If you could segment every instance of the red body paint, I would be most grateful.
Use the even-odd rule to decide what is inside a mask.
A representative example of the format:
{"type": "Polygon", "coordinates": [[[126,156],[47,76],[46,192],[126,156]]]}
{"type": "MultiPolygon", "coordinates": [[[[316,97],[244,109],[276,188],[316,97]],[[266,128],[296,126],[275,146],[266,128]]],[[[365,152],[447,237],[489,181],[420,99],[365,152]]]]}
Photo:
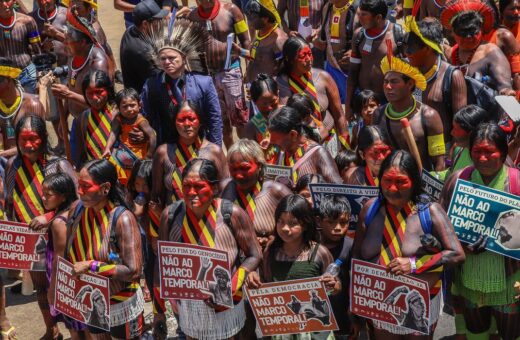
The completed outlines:
{"type": "Polygon", "coordinates": [[[35,131],[34,131],[25,130],[21,131],[18,138],[18,142],[20,146],[21,147],[27,149],[39,149],[42,143],[42,139],[40,137],[35,131]]]}
{"type": "Polygon", "coordinates": [[[176,119],[176,123],[179,127],[183,128],[184,127],[192,127],[197,128],[200,126],[200,122],[199,118],[193,111],[189,110],[183,110],[177,115],[176,119]]]}
{"type": "Polygon", "coordinates": [[[182,184],[182,189],[184,197],[189,200],[194,198],[198,198],[200,205],[202,205],[209,201],[213,199],[214,193],[212,187],[208,181],[203,180],[199,180],[185,179],[182,184]]]}
{"type": "Polygon", "coordinates": [[[477,48],[480,44],[482,40],[482,32],[480,32],[475,35],[470,37],[462,37],[455,34],[454,33],[454,38],[458,45],[462,48],[466,50],[473,50],[477,48]]]}
{"type": "Polygon", "coordinates": [[[79,179],[78,186],[78,194],[83,195],[87,193],[95,193],[99,191],[101,186],[93,181],[94,180],[85,180],[79,179]]]}
{"type": "Polygon", "coordinates": [[[411,189],[413,184],[412,180],[409,176],[395,168],[391,168],[382,176],[381,185],[385,190],[392,192],[397,192],[411,189]]]}
{"type": "Polygon", "coordinates": [[[244,161],[242,162],[237,162],[230,164],[230,170],[231,176],[235,179],[240,181],[252,179],[256,174],[257,169],[258,171],[258,164],[253,161],[244,161]]]}

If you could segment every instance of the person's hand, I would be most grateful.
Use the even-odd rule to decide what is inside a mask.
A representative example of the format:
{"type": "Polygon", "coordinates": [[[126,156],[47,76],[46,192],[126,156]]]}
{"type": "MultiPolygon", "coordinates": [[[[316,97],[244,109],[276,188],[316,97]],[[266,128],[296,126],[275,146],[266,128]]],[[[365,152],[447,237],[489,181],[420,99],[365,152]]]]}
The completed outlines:
{"type": "Polygon", "coordinates": [[[516,97],[516,91],[510,88],[506,88],[499,91],[499,95],[508,96],[512,96],[516,97]]]}
{"type": "Polygon", "coordinates": [[[91,261],[81,261],[73,264],[73,270],[72,274],[77,276],[86,272],[87,272],[90,267],[90,265],[91,261]]]}
{"type": "Polygon", "coordinates": [[[397,257],[392,260],[388,265],[388,269],[392,274],[396,275],[400,275],[407,274],[411,273],[411,262],[410,258],[406,257],[397,257]]]}
{"type": "Polygon", "coordinates": [[[349,50],[345,52],[340,60],[338,60],[338,64],[343,68],[348,68],[349,64],[350,64],[351,50],[349,50]]]}
{"type": "Polygon", "coordinates": [[[49,39],[44,39],[41,44],[42,44],[42,50],[45,52],[49,53],[54,51],[54,45],[53,40],[49,39]]]}
{"type": "Polygon", "coordinates": [[[160,201],[158,202],[159,201],[150,200],[148,203],[148,207],[151,212],[158,217],[160,217],[162,212],[162,206],[160,201]]]}
{"type": "Polygon", "coordinates": [[[40,230],[44,228],[45,228],[48,223],[48,222],[45,216],[43,214],[42,216],[38,216],[36,217],[32,220],[31,221],[28,226],[32,229],[35,230],[40,230]]]}
{"type": "Polygon", "coordinates": [[[296,31],[289,31],[288,34],[289,37],[298,37],[299,35],[300,34],[296,31]]]}
{"type": "Polygon", "coordinates": [[[183,7],[178,10],[177,9],[176,16],[177,18],[181,17],[185,17],[189,15],[191,11],[191,10],[188,6],[184,6],[186,7],[183,7]]]}
{"type": "Polygon", "coordinates": [[[153,324],[153,336],[154,340],[163,340],[167,339],[168,332],[165,314],[154,313],[153,324]]]}
{"type": "Polygon", "coordinates": [[[54,83],[51,88],[53,95],[59,98],[66,99],[71,95],[71,91],[70,90],[67,86],[62,84],[54,83]]]}
{"type": "Polygon", "coordinates": [[[145,140],[145,135],[143,131],[138,127],[133,127],[131,131],[129,133],[129,138],[132,143],[137,144],[143,143],[145,140]]]}
{"type": "Polygon", "coordinates": [[[43,87],[47,87],[51,86],[55,79],[52,73],[52,71],[49,71],[48,73],[40,75],[38,79],[38,86],[43,87]]]}
{"type": "Polygon", "coordinates": [[[341,289],[341,284],[337,277],[328,274],[324,274],[326,275],[321,276],[319,280],[324,283],[325,287],[328,292],[331,292],[332,295],[335,295],[339,293],[341,289]]]}
{"type": "Polygon", "coordinates": [[[207,271],[211,266],[212,262],[209,258],[205,257],[202,257],[201,260],[201,270],[203,271],[207,271]]]}
{"type": "Polygon", "coordinates": [[[488,236],[481,235],[475,242],[466,246],[466,249],[475,254],[479,254],[485,251],[486,249],[487,242],[488,238],[488,236]]]}
{"type": "Polygon", "coordinates": [[[111,157],[111,153],[110,149],[105,149],[101,157],[101,158],[105,159],[109,159],[111,157]]]}
{"type": "Polygon", "coordinates": [[[55,39],[58,35],[59,33],[63,33],[62,32],[52,25],[48,23],[44,23],[44,26],[42,31],[42,35],[55,39]]]}
{"type": "Polygon", "coordinates": [[[257,271],[252,271],[248,273],[248,274],[245,282],[247,287],[251,289],[256,289],[261,288],[262,284],[260,277],[257,271]]]}

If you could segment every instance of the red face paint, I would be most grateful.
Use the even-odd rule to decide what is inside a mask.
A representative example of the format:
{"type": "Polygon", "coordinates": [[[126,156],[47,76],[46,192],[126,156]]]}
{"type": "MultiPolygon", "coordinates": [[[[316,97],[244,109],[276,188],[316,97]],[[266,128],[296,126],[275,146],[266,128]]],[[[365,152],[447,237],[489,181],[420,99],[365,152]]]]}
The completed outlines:
{"type": "Polygon", "coordinates": [[[42,144],[42,140],[38,134],[34,131],[22,130],[19,135],[18,142],[20,147],[26,149],[35,149],[35,150],[39,149],[42,144]]]}
{"type": "Polygon", "coordinates": [[[200,126],[200,122],[199,118],[193,111],[189,110],[181,110],[181,112],[177,115],[176,119],[176,123],[178,127],[182,128],[189,127],[197,128],[200,126]]]}
{"type": "Polygon", "coordinates": [[[301,62],[308,62],[308,61],[312,62],[313,60],[313,55],[311,50],[310,47],[306,46],[304,47],[298,51],[296,58],[296,61],[301,62]]]}
{"type": "Polygon", "coordinates": [[[475,144],[471,150],[471,155],[472,159],[476,162],[486,162],[492,160],[497,160],[501,158],[501,152],[497,148],[495,144],[485,140],[479,142],[475,144]]]}
{"type": "Polygon", "coordinates": [[[472,50],[477,48],[480,44],[482,40],[482,33],[481,31],[476,34],[476,35],[468,37],[462,37],[455,34],[454,33],[454,38],[458,45],[462,48],[466,50],[472,50]]]}
{"type": "Polygon", "coordinates": [[[407,190],[411,189],[413,184],[411,179],[409,176],[395,168],[392,168],[383,174],[381,182],[381,187],[388,191],[393,193],[407,190]]]}
{"type": "Polygon", "coordinates": [[[99,100],[108,97],[108,91],[104,88],[96,88],[88,87],[85,92],[87,97],[90,99],[99,100]]]}
{"type": "Polygon", "coordinates": [[[381,142],[377,143],[379,144],[375,144],[368,148],[365,152],[365,158],[376,161],[381,161],[385,159],[391,152],[391,147],[381,142]]]}
{"type": "Polygon", "coordinates": [[[258,169],[258,164],[253,161],[245,161],[241,162],[235,162],[230,165],[230,171],[231,175],[235,180],[240,181],[252,179],[255,176],[258,169]]]}
{"type": "Polygon", "coordinates": [[[465,131],[457,122],[454,122],[453,125],[452,132],[451,130],[451,135],[456,138],[466,138],[469,136],[469,132],[465,131]]]}
{"type": "Polygon", "coordinates": [[[81,195],[94,193],[98,192],[101,188],[101,185],[95,183],[94,181],[90,180],[85,180],[79,179],[78,186],[78,193],[81,195]]]}
{"type": "Polygon", "coordinates": [[[202,180],[185,179],[182,184],[183,188],[182,187],[184,198],[191,201],[197,198],[200,203],[200,205],[204,204],[209,201],[213,199],[214,193],[212,187],[208,181],[202,180]]]}

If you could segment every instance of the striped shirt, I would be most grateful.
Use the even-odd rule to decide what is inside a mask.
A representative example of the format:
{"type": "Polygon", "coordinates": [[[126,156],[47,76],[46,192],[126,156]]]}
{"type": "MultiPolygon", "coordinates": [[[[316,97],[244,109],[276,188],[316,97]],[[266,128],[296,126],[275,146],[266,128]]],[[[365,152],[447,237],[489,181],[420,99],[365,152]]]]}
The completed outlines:
{"type": "Polygon", "coordinates": [[[15,22],[13,28],[8,28],[0,27],[0,57],[12,59],[16,67],[23,69],[31,63],[31,55],[40,54],[40,38],[35,20],[30,16],[20,13],[15,12],[15,22]]]}
{"type": "MultiPolygon", "coordinates": [[[[287,8],[288,26],[291,31],[297,31],[300,18],[300,0],[286,0],[287,8]]],[[[321,10],[325,2],[324,0],[309,0],[309,20],[311,24],[314,29],[318,28],[321,24],[322,16],[321,10]]]]}

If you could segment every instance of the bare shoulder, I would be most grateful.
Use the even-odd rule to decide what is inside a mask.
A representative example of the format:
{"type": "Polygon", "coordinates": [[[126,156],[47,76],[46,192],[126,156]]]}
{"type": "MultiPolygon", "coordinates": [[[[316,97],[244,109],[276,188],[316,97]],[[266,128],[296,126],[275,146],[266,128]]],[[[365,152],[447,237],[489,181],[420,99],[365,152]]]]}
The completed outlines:
{"type": "Polygon", "coordinates": [[[19,12],[16,12],[16,17],[18,22],[19,21],[20,23],[25,25],[31,23],[36,23],[34,19],[34,18],[29,15],[24,14],[19,12]]]}
{"type": "Polygon", "coordinates": [[[435,118],[440,116],[437,110],[427,105],[428,104],[421,103],[422,112],[424,116],[424,118],[429,119],[435,118]]]}
{"type": "Polygon", "coordinates": [[[270,180],[266,180],[263,184],[263,188],[265,192],[272,196],[274,196],[280,199],[281,199],[287,195],[291,194],[291,190],[288,187],[281,183],[270,180]]]}

